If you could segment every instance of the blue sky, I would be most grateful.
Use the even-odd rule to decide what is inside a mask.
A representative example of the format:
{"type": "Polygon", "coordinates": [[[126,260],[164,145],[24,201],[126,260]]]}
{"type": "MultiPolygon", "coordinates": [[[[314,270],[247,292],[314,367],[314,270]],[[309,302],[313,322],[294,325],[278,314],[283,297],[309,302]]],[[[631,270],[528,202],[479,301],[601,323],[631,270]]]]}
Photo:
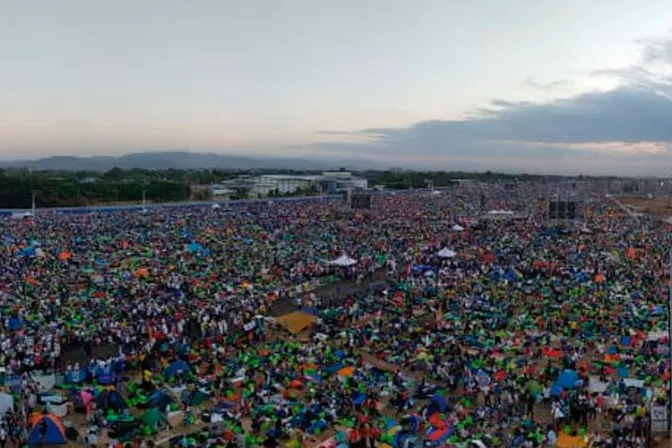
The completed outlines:
{"type": "Polygon", "coordinates": [[[672,47],[669,20],[672,15],[672,2],[652,0],[507,0],[337,0],[117,0],[113,1],[69,0],[41,0],[0,0],[0,158],[20,158],[58,154],[97,155],[149,150],[183,150],[246,154],[307,155],[331,157],[366,157],[396,166],[575,173],[668,174],[665,164],[671,161],[672,123],[672,47]]]}

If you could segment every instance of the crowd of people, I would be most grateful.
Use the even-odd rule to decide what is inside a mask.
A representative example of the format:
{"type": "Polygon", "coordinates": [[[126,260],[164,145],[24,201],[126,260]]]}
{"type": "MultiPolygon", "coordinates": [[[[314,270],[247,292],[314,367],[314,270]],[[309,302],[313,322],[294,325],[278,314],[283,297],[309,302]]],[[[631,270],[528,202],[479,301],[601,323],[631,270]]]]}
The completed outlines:
{"type": "Polygon", "coordinates": [[[46,416],[77,430],[81,442],[114,446],[149,446],[168,433],[168,443],[181,446],[321,446],[538,447],[554,446],[643,447],[651,441],[651,409],[668,405],[670,367],[667,352],[667,252],[671,246],[663,224],[629,217],[605,197],[586,193],[581,223],[558,223],[547,220],[548,200],[534,196],[534,186],[523,185],[506,192],[457,185],[451,190],[375,196],[371,211],[351,211],[340,201],[268,202],[253,208],[167,208],[82,214],[41,213],[29,219],[0,219],[0,368],[14,406],[5,410],[0,427],[0,445],[47,438],[46,416]],[[292,330],[281,315],[296,310],[307,323],[292,330]],[[49,398],[58,395],[72,405],[59,417],[49,398]],[[36,379],[47,374],[59,379],[47,387],[36,379]],[[353,261],[342,265],[330,263],[345,254],[353,261]],[[514,213],[487,213],[491,206],[514,213]],[[45,429],[34,428],[37,414],[45,429]],[[165,417],[180,414],[179,424],[165,417]]]}

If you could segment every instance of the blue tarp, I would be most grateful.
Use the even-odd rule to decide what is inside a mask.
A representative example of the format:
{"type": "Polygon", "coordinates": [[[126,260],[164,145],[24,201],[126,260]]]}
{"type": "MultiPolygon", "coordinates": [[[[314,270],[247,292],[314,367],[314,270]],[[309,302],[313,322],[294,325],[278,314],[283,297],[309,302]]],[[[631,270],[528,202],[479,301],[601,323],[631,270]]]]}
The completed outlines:
{"type": "Polygon", "coordinates": [[[415,265],[411,267],[412,272],[418,273],[419,272],[423,272],[427,270],[431,270],[432,269],[431,266],[423,265],[415,265]]]}
{"type": "Polygon", "coordinates": [[[189,365],[185,362],[181,360],[178,360],[169,365],[165,370],[164,373],[165,378],[169,378],[175,375],[178,371],[182,371],[184,373],[188,373],[190,370],[189,365]]]}
{"type": "Polygon", "coordinates": [[[157,408],[163,411],[167,406],[173,404],[173,399],[166,394],[162,392],[157,390],[157,391],[153,392],[149,398],[147,403],[147,407],[152,408],[157,408]]]}
{"type": "Polygon", "coordinates": [[[366,395],[361,393],[358,393],[353,399],[353,406],[358,406],[362,405],[366,398],[366,395]]]}
{"type": "Polygon", "coordinates": [[[9,329],[13,331],[17,331],[21,329],[22,328],[22,324],[21,319],[20,319],[16,317],[11,317],[13,318],[10,318],[8,323],[9,327],[9,329]]]}
{"type": "Polygon", "coordinates": [[[323,370],[329,374],[334,374],[339,370],[344,367],[344,364],[341,362],[338,363],[329,367],[327,367],[323,370]]]}

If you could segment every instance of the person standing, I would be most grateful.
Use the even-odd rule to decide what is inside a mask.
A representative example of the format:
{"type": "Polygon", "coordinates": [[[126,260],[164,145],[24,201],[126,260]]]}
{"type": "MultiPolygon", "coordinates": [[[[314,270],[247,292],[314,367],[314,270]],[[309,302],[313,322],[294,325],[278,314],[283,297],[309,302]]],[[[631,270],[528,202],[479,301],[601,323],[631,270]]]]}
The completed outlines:
{"type": "Polygon", "coordinates": [[[7,442],[8,436],[7,430],[5,429],[4,425],[0,425],[0,448],[5,448],[7,442]]]}

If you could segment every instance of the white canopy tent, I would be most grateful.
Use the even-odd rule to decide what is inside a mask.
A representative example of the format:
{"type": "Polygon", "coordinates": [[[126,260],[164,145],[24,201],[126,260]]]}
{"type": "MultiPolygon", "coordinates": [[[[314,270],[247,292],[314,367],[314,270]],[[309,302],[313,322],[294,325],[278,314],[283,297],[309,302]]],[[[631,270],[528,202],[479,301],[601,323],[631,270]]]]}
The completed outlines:
{"type": "Polygon", "coordinates": [[[437,255],[441,258],[452,258],[456,256],[456,252],[452,250],[447,248],[444,248],[440,250],[437,255]]]}
{"type": "Polygon", "coordinates": [[[458,224],[456,224],[452,226],[452,230],[456,232],[460,232],[464,230],[464,227],[463,227],[458,224]]]}
{"type": "Polygon", "coordinates": [[[4,416],[8,411],[13,411],[14,409],[14,400],[12,396],[8,394],[4,393],[0,393],[0,416],[4,416]]]}
{"type": "Polygon", "coordinates": [[[33,214],[30,212],[13,212],[11,216],[11,218],[15,220],[19,220],[33,217],[33,214]]]}
{"type": "Polygon", "coordinates": [[[327,264],[334,266],[345,267],[353,266],[353,265],[357,264],[357,260],[351,258],[345,254],[342,255],[342,256],[334,260],[328,262],[327,264]]]}
{"type": "Polygon", "coordinates": [[[221,205],[217,203],[215,203],[212,205],[212,209],[217,209],[221,208],[221,205]]]}

